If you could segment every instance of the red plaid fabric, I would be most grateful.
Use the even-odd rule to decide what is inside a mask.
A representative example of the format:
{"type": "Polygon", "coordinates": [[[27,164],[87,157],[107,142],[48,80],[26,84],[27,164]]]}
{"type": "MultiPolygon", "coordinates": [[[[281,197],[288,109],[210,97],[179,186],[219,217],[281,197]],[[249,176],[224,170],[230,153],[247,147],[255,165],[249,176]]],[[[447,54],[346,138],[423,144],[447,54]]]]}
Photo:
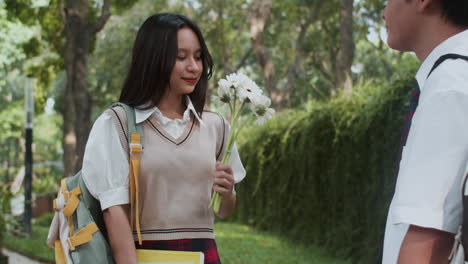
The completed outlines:
{"type": "Polygon", "coordinates": [[[221,264],[216,244],[214,239],[182,239],[180,240],[143,240],[141,246],[137,243],[135,243],[137,249],[163,250],[185,251],[202,252],[204,253],[205,260],[205,264],[221,264]]]}

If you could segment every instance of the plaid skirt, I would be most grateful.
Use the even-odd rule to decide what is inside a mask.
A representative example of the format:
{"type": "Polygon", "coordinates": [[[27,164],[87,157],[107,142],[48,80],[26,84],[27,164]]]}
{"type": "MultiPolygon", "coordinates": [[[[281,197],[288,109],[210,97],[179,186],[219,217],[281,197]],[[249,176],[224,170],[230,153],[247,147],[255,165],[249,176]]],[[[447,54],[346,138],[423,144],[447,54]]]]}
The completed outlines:
{"type": "Polygon", "coordinates": [[[178,251],[186,251],[203,252],[205,259],[205,264],[221,264],[216,244],[214,239],[181,239],[179,240],[143,240],[141,246],[136,242],[135,244],[137,249],[169,250],[178,251]]]}

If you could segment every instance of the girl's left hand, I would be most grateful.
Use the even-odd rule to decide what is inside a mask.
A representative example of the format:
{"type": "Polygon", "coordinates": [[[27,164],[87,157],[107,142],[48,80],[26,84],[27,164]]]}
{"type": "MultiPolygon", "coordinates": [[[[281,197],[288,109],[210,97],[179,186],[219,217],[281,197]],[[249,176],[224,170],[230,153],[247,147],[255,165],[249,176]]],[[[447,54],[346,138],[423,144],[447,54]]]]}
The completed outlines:
{"type": "Polygon", "coordinates": [[[221,162],[217,161],[215,166],[216,170],[214,172],[214,181],[213,190],[217,192],[223,197],[227,195],[232,195],[234,184],[235,183],[231,166],[227,164],[221,164],[221,162]]]}

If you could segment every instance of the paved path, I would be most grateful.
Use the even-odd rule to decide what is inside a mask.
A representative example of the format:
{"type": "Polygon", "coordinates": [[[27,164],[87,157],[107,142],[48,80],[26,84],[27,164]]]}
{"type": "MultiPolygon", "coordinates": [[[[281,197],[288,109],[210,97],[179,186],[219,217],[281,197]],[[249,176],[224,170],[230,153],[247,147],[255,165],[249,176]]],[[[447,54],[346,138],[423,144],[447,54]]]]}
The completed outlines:
{"type": "Polygon", "coordinates": [[[9,263],[12,264],[41,264],[40,262],[33,260],[30,259],[17,253],[10,250],[4,249],[2,251],[5,255],[9,256],[9,263]]]}

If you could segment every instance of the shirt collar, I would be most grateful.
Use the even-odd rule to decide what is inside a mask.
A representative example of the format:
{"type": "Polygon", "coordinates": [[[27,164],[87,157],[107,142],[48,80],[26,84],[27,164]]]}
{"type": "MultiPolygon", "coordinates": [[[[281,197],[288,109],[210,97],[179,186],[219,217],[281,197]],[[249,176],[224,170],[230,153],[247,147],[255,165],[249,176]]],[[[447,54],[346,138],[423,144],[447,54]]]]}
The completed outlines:
{"type": "MultiPolygon", "coordinates": [[[[135,116],[136,124],[142,123],[146,120],[156,111],[157,108],[158,107],[154,106],[146,110],[135,109],[135,116]]],[[[193,112],[192,113],[201,125],[205,125],[203,121],[195,109],[195,108],[189,96],[187,94],[185,97],[186,102],[187,106],[186,112],[187,110],[191,112],[193,112]]],[[[145,106],[143,104],[142,108],[145,106]]]]}
{"type": "Polygon", "coordinates": [[[449,38],[440,44],[435,48],[431,52],[421,65],[416,75],[416,78],[419,85],[421,91],[422,91],[427,77],[434,64],[439,57],[448,53],[468,53],[468,51],[466,48],[466,43],[468,43],[468,30],[459,33],[449,38]]]}

